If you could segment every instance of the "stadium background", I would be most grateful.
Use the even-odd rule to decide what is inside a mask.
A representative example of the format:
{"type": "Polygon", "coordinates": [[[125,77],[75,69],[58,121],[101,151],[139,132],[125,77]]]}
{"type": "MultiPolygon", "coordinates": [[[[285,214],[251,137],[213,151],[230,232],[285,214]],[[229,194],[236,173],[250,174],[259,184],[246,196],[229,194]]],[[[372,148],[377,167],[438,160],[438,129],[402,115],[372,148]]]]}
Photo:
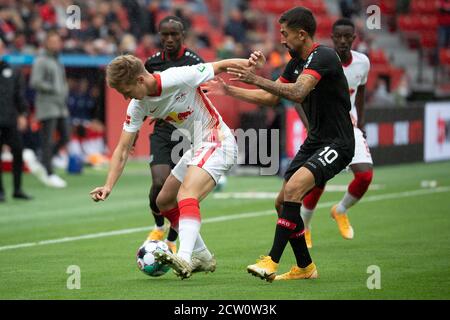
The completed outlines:
{"type": "MultiPolygon", "coordinates": [[[[6,45],[8,54],[3,58],[21,69],[28,80],[34,56],[40,51],[46,31],[56,28],[65,40],[62,61],[66,68],[70,90],[69,105],[73,127],[73,140],[85,145],[96,145],[90,150],[107,158],[115,144],[124,118],[126,102],[104,84],[104,66],[118,53],[132,53],[143,59],[159,50],[156,25],[167,14],[181,15],[188,23],[187,46],[197,52],[207,61],[232,57],[247,57],[252,50],[263,50],[269,61],[261,74],[273,79],[278,77],[289,57],[280,43],[277,19],[280,13],[296,5],[310,7],[318,21],[317,42],[330,45],[331,24],[339,17],[346,16],[355,20],[358,36],[353,48],[368,55],[372,65],[367,86],[366,129],[375,164],[375,184],[396,186],[383,190],[398,194],[419,188],[435,188],[434,203],[443,205],[431,208],[422,203],[414,203],[400,196],[393,208],[399,214],[418,206],[421,214],[426,211],[436,218],[425,230],[440,231],[433,235],[441,246],[435,248],[436,268],[445,269],[443,281],[428,290],[424,297],[449,297],[441,285],[449,284],[449,259],[439,259],[449,250],[448,220],[445,216],[450,206],[446,197],[450,180],[448,163],[450,152],[450,5],[447,1],[405,0],[352,1],[312,0],[297,1],[239,0],[230,1],[210,0],[160,0],[67,1],[63,0],[0,0],[0,37],[6,45]],[[74,3],[81,8],[81,28],[71,30],[66,27],[68,16],[66,8],[74,3]],[[369,5],[378,5],[381,15],[381,29],[369,30],[365,24],[370,14],[366,11],[369,5]],[[410,162],[416,164],[381,168],[377,171],[380,166],[410,162]],[[419,164],[436,160],[445,161],[432,164],[419,164]]],[[[86,157],[85,171],[80,175],[69,175],[63,166],[61,172],[69,181],[68,190],[61,190],[61,199],[55,199],[55,191],[44,188],[29,175],[25,178],[25,188],[36,196],[35,204],[8,203],[0,206],[3,222],[0,255],[10,255],[17,265],[23,258],[25,244],[57,239],[152,224],[145,202],[150,179],[136,185],[126,195],[133,198],[131,222],[126,222],[114,205],[93,209],[86,203],[76,209],[77,202],[68,201],[75,207],[69,208],[63,199],[69,196],[84,202],[91,186],[101,183],[105,173],[103,166],[96,166],[98,158],[86,157]],[[31,217],[25,210],[37,211],[37,217],[31,217]],[[68,220],[64,223],[55,221],[65,215],[68,220]],[[83,210],[94,216],[79,215],[83,210]],[[109,209],[110,218],[103,220],[109,209]]],[[[229,97],[211,97],[230,128],[281,129],[281,164],[286,163],[301,143],[304,131],[290,103],[284,100],[282,108],[272,109],[240,102],[229,97]]],[[[58,298],[77,297],[50,290],[48,296],[41,290],[24,293],[25,283],[6,276],[8,290],[2,290],[1,296],[5,298],[58,298]]],[[[226,190],[275,192],[280,181],[275,178],[266,181],[268,189],[252,187],[262,178],[231,178],[226,190]]],[[[152,130],[151,126],[145,126],[133,157],[146,160],[149,152],[146,134],[152,130]]],[[[374,205],[366,211],[395,224],[405,222],[400,216],[390,215],[392,206],[386,204],[384,213],[379,213],[380,208],[374,205]]],[[[138,162],[128,171],[122,185],[134,185],[133,178],[147,174],[145,163],[138,162]]],[[[28,147],[39,149],[37,135],[38,125],[31,114],[28,147]]],[[[379,295],[374,298],[422,297],[405,284],[405,290],[394,294],[379,295]]],[[[244,212],[272,209],[272,200],[265,200],[252,207],[249,199],[244,212]]],[[[129,264],[130,247],[136,247],[138,237],[127,236],[128,249],[121,247],[121,257],[129,264]]],[[[264,225],[265,234],[256,236],[258,243],[271,236],[271,229],[264,225]]],[[[114,195],[125,202],[124,187],[118,189],[114,195]]],[[[27,87],[27,98],[33,109],[34,93],[27,87]]],[[[14,270],[5,263],[0,270],[6,275],[14,270]]],[[[58,255],[48,246],[45,252],[54,260],[58,255]]],[[[8,170],[8,151],[4,149],[4,169],[8,170]]],[[[237,212],[243,201],[238,199],[231,207],[237,212]]],[[[162,298],[181,298],[183,293],[178,296],[165,292],[162,298]]],[[[88,258],[88,251],[98,247],[88,245],[82,248],[88,258]]],[[[220,286],[221,280],[226,281],[228,274],[212,281],[220,286]]],[[[254,171],[242,168],[234,173],[250,174],[254,171]]],[[[360,225],[370,228],[375,221],[366,220],[360,225]]],[[[227,212],[226,205],[215,213],[219,216],[227,212]]],[[[343,185],[348,177],[337,177],[337,183],[343,185]]],[[[359,246],[371,244],[371,239],[363,239],[359,246]]],[[[326,203],[340,195],[336,194],[323,199],[326,203]]],[[[219,228],[205,231],[214,237],[219,228]]],[[[40,268],[45,269],[45,259],[36,256],[42,264],[40,268]]],[[[332,297],[367,297],[353,294],[332,297]]],[[[389,236],[395,237],[396,230],[389,230],[389,236]]],[[[318,299],[328,297],[316,291],[318,299]]],[[[111,258],[103,253],[98,260],[111,258]]],[[[103,297],[117,298],[112,292],[103,297]]],[[[129,298],[139,298],[138,294],[132,293],[129,298]]],[[[206,212],[213,205],[206,202],[206,212]]],[[[418,216],[413,223],[423,223],[418,216]]],[[[382,191],[372,190],[373,197],[382,191]]],[[[334,249],[333,243],[322,242],[334,249]]],[[[400,233],[409,231],[405,225],[400,233]]],[[[220,253],[227,256],[229,248],[220,253]]],[[[324,228],[323,234],[333,231],[324,228]]],[[[253,250],[248,259],[256,256],[253,250]]],[[[384,249],[389,250],[390,244],[385,244],[384,249]]],[[[93,297],[102,297],[98,291],[93,297]]],[[[200,291],[193,296],[202,297],[200,291]]],[[[232,260],[233,267],[239,262],[232,260]]],[[[235,229],[231,222],[229,228],[235,229]]]]}

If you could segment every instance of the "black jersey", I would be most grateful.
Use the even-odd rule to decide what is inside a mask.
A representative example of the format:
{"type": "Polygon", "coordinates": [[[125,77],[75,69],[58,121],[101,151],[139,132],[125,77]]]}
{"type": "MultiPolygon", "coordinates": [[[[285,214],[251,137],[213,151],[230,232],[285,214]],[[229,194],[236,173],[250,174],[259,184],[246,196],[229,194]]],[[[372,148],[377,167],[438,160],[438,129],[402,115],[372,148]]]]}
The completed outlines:
{"type": "Polygon", "coordinates": [[[145,63],[145,67],[148,72],[152,73],[156,72],[158,73],[166,70],[172,67],[176,67],[185,66],[195,65],[200,63],[204,63],[203,59],[199,57],[196,53],[190,50],[183,46],[175,60],[171,60],[170,58],[165,55],[164,51],[158,52],[152,56],[148,58],[145,63]]]}
{"type": "Polygon", "coordinates": [[[305,113],[309,123],[309,131],[305,144],[315,148],[325,144],[334,143],[339,145],[346,146],[352,151],[354,147],[354,134],[350,116],[351,105],[348,84],[342,66],[340,59],[334,49],[324,46],[315,44],[311,52],[305,61],[300,58],[294,58],[289,61],[280,79],[283,82],[295,82],[300,74],[310,74],[319,80],[316,86],[309,94],[302,103],[302,107],[305,113]]]}

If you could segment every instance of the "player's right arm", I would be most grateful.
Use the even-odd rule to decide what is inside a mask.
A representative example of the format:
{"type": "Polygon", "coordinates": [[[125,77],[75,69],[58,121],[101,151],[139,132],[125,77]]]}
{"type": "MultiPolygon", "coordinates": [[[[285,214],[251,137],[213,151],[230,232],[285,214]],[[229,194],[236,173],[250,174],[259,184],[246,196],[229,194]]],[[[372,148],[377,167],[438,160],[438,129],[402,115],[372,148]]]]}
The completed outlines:
{"type": "Polygon", "coordinates": [[[90,192],[91,198],[95,201],[104,201],[109,195],[122,173],[128,158],[129,153],[132,148],[136,138],[136,136],[145,118],[145,113],[142,106],[140,105],[141,101],[133,99],[128,106],[127,115],[119,141],[113,153],[106,181],[104,186],[95,188],[90,192]]]}
{"type": "Polygon", "coordinates": [[[130,150],[132,147],[137,134],[136,132],[128,132],[123,130],[120,137],[119,141],[113,153],[106,181],[104,186],[93,189],[90,193],[92,199],[96,202],[103,201],[108,197],[112,190],[114,186],[120,177],[126,164],[130,150]]]}
{"type": "Polygon", "coordinates": [[[258,104],[256,105],[274,106],[278,105],[281,98],[261,89],[247,89],[235,86],[229,85],[218,76],[217,80],[213,80],[209,82],[205,83],[204,87],[208,92],[209,95],[224,95],[231,96],[237,99],[251,103],[258,104]]]}

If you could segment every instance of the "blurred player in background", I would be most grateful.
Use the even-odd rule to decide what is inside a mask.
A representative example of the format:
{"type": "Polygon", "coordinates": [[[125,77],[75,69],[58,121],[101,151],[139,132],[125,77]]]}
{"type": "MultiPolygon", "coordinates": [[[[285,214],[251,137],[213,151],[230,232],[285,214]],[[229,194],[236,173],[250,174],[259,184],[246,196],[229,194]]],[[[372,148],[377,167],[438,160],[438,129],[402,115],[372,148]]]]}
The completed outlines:
{"type": "MultiPolygon", "coordinates": [[[[175,166],[174,160],[171,154],[174,147],[182,141],[178,140],[172,140],[172,134],[176,128],[172,125],[162,119],[157,119],[155,123],[154,130],[150,137],[150,164],[152,179],[152,183],[149,194],[149,201],[151,210],[155,220],[155,227],[148,236],[148,240],[163,240],[165,231],[164,228],[164,218],[156,204],[156,199],[171,171],[175,166]]],[[[185,34],[185,28],[182,20],[175,16],[167,16],[161,20],[158,28],[162,47],[162,51],[155,54],[146,60],[145,69],[151,73],[159,73],[172,67],[188,66],[198,64],[204,62],[197,54],[183,45],[185,34]]],[[[175,253],[177,249],[176,240],[178,235],[174,228],[170,228],[166,241],[170,249],[175,253]]]]}
{"type": "Polygon", "coordinates": [[[158,74],[152,74],[145,70],[143,63],[136,57],[129,55],[116,57],[107,67],[107,84],[123,95],[125,99],[133,98],[128,107],[126,118],[118,144],[113,154],[105,185],[94,189],[90,194],[94,201],[103,201],[108,197],[123,171],[131,147],[146,116],[158,119],[163,119],[171,123],[178,129],[183,129],[189,134],[192,147],[183,156],[171,172],[157,198],[157,206],[164,217],[168,218],[173,228],[178,229],[180,240],[180,247],[177,254],[156,251],[155,256],[158,260],[171,266],[182,279],[190,277],[193,272],[204,271],[215,271],[216,261],[207,248],[200,235],[201,218],[199,204],[215,187],[221,176],[236,164],[238,152],[235,137],[210,101],[199,87],[203,83],[212,79],[215,75],[226,71],[229,66],[239,65],[252,70],[247,59],[230,59],[217,62],[169,69],[158,74]]]}
{"type": "Polygon", "coordinates": [[[255,85],[267,92],[261,90],[245,91],[234,89],[236,96],[259,99],[265,98],[267,102],[275,102],[282,97],[301,104],[310,125],[307,138],[285,173],[285,180],[276,201],[276,207],[279,214],[273,244],[268,256],[263,256],[256,263],[247,267],[248,272],[268,281],[279,280],[290,280],[314,278],[318,276],[317,269],[309,254],[304,235],[305,229],[300,213],[301,204],[303,197],[316,186],[322,186],[347,166],[354,155],[354,136],[349,112],[351,107],[348,85],[339,58],[333,49],[314,43],[313,38],[316,28],[316,22],[310,10],[302,7],[296,7],[282,14],[279,20],[282,42],[289,50],[292,57],[281,76],[276,82],[265,79],[244,68],[236,66],[227,71],[238,80],[255,85]],[[288,241],[293,248],[297,263],[289,272],[276,276],[281,257],[288,241]]]}
{"type": "Polygon", "coordinates": [[[33,198],[22,191],[23,158],[23,147],[22,132],[26,130],[28,124],[27,121],[28,105],[24,96],[25,89],[23,77],[20,70],[14,69],[6,62],[3,60],[4,48],[3,40],[0,40],[0,202],[5,202],[5,196],[2,178],[2,163],[1,158],[3,145],[6,144],[11,148],[11,152],[13,156],[12,167],[14,189],[12,194],[14,199],[29,200],[33,198]]]}
{"type": "MultiPolygon", "coordinates": [[[[350,49],[356,37],[355,32],[355,26],[351,20],[346,18],[343,18],[336,21],[333,26],[331,37],[333,41],[335,49],[341,60],[344,72],[349,86],[351,103],[351,114],[355,139],[355,151],[354,156],[349,166],[354,175],[354,179],[350,183],[347,191],[341,201],[331,208],[331,216],[336,222],[343,239],[353,239],[354,232],[347,215],[347,211],[361,199],[368,189],[373,177],[373,163],[369,148],[365,139],[364,124],[364,106],[365,86],[370,68],[370,62],[366,55],[350,49]]],[[[301,215],[305,225],[305,235],[308,246],[308,248],[312,248],[311,229],[311,221],[314,210],[324,189],[324,186],[317,186],[303,199],[303,205],[301,209],[301,215]]]]}

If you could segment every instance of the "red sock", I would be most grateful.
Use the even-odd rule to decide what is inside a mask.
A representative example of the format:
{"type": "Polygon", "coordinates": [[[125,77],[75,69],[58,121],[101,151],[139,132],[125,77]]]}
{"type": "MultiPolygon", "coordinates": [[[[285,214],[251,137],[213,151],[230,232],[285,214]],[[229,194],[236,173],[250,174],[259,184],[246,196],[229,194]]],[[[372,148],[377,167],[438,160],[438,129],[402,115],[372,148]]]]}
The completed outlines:
{"type": "Polygon", "coordinates": [[[180,213],[178,206],[174,208],[167,211],[161,211],[161,214],[169,220],[171,224],[171,228],[178,230],[178,229],[180,213]]]}
{"type": "Polygon", "coordinates": [[[180,218],[183,219],[191,219],[196,220],[200,222],[201,220],[199,204],[198,200],[194,198],[188,198],[182,200],[178,202],[178,205],[180,213],[180,218]]]}
{"type": "Polygon", "coordinates": [[[373,174],[373,170],[368,170],[370,171],[361,172],[357,172],[354,174],[354,178],[350,184],[349,183],[348,191],[350,194],[356,198],[360,199],[366,192],[372,180],[373,174]]]}
{"type": "Polygon", "coordinates": [[[306,209],[310,210],[314,210],[324,190],[325,189],[316,186],[304,197],[303,201],[303,205],[306,209]]]}

